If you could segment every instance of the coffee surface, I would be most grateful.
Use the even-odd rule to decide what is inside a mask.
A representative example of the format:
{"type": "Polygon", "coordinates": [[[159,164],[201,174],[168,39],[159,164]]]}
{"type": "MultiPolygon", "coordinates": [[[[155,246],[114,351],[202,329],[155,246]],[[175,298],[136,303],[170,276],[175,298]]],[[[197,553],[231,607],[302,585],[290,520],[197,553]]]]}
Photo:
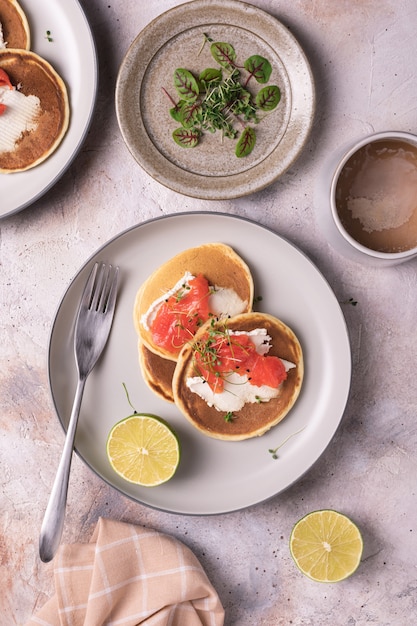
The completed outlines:
{"type": "Polygon", "coordinates": [[[367,247],[378,251],[391,253],[405,251],[417,246],[417,147],[402,140],[379,140],[362,147],[347,161],[339,177],[336,188],[336,206],[339,217],[346,231],[357,241],[367,247]]]}

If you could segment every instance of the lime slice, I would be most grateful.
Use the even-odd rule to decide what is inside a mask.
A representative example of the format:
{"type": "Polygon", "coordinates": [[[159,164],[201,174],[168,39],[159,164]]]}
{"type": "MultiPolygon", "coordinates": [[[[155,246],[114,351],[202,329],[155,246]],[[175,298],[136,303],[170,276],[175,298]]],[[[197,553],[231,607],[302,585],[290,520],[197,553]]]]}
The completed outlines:
{"type": "Polygon", "coordinates": [[[160,485],[172,478],[179,464],[180,458],[180,447],[178,438],[169,425],[157,416],[146,414],[134,414],[118,422],[110,431],[107,442],[107,455],[110,463],[115,472],[129,482],[148,487],[160,485]]]}
{"type": "Polygon", "coordinates": [[[363,543],[360,532],[356,525],[344,515],[332,510],[318,510],[307,515],[296,523],[292,531],[290,539],[290,548],[291,554],[296,564],[301,571],[313,580],[321,582],[336,582],[347,578],[357,569],[362,555],[363,543]]]}

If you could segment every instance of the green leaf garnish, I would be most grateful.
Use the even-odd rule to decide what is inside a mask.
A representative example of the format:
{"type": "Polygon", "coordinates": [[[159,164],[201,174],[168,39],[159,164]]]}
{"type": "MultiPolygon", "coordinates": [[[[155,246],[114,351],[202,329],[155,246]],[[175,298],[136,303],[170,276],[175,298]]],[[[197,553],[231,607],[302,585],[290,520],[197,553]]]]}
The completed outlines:
{"type": "Polygon", "coordinates": [[[240,158],[246,156],[251,153],[255,145],[256,141],[256,137],[255,132],[253,128],[248,126],[243,131],[236,146],[235,152],[236,156],[240,158]]]}
{"type": "Polygon", "coordinates": [[[181,104],[179,111],[178,120],[184,128],[188,129],[194,127],[198,121],[199,114],[201,110],[199,103],[193,102],[188,102],[186,101],[181,104]]]}
{"type": "Polygon", "coordinates": [[[222,73],[221,69],[213,68],[208,68],[204,70],[204,71],[200,73],[199,78],[200,82],[203,83],[208,83],[217,82],[221,81],[222,77],[222,73]]]}
{"type": "Polygon", "coordinates": [[[270,85],[262,88],[258,93],[255,99],[255,102],[260,109],[266,111],[271,111],[276,108],[276,107],[280,101],[281,95],[280,89],[274,85],[270,85]]]}
{"type": "Polygon", "coordinates": [[[181,123],[181,106],[183,101],[180,101],[178,104],[170,109],[170,114],[171,116],[176,122],[181,123]]]}
{"type": "Polygon", "coordinates": [[[258,111],[269,112],[276,108],[281,98],[280,88],[275,85],[265,86],[255,95],[246,87],[252,77],[259,83],[266,83],[271,75],[272,67],[269,61],[260,55],[252,55],[245,62],[243,67],[236,64],[236,52],[233,46],[226,42],[214,41],[204,32],[202,49],[206,43],[210,41],[210,50],[213,57],[219,64],[220,68],[207,67],[196,78],[190,70],[183,68],[177,68],[174,73],[174,86],[180,98],[177,103],[163,87],[163,91],[171,102],[170,115],[181,127],[173,131],[173,138],[177,145],[187,148],[196,146],[203,132],[215,133],[220,130],[221,138],[238,139],[234,153],[239,158],[249,155],[255,147],[256,137],[253,125],[259,123],[258,111]],[[243,129],[239,138],[239,124],[243,129]]]}
{"type": "Polygon", "coordinates": [[[210,45],[210,50],[213,57],[222,67],[229,68],[234,67],[234,63],[236,59],[236,53],[232,45],[228,43],[222,42],[215,42],[210,45]]]}
{"type": "Polygon", "coordinates": [[[198,142],[200,137],[199,132],[194,129],[186,129],[181,127],[175,130],[172,135],[175,142],[179,145],[185,148],[191,148],[196,146],[198,142]]]}
{"type": "Polygon", "coordinates": [[[272,67],[269,61],[263,57],[258,55],[253,55],[246,60],[244,64],[245,69],[249,72],[249,76],[245,84],[247,84],[252,76],[255,78],[258,83],[266,83],[269,79],[272,72],[272,67]]]}
{"type": "Polygon", "coordinates": [[[187,70],[182,68],[177,68],[174,73],[174,85],[177,91],[181,98],[187,101],[192,101],[196,100],[199,94],[199,89],[197,81],[194,77],[191,72],[187,70]]]}

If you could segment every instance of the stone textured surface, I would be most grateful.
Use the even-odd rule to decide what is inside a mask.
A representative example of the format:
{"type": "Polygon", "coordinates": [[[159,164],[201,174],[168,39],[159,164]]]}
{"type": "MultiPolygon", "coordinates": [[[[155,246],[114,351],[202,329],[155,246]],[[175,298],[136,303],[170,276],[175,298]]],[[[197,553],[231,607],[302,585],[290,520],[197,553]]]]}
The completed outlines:
{"type": "Polygon", "coordinates": [[[158,512],[129,501],[102,482],[76,457],[73,464],[64,541],[88,541],[99,515],[148,525],[181,538],[197,555],[217,589],[226,610],[226,626],[320,626],[377,624],[383,626],[411,624],[417,621],[417,564],[416,429],[417,387],[415,379],[417,299],[417,262],[382,270],[349,262],[328,246],[317,225],[313,199],[314,182],[324,157],[342,144],[370,132],[389,129],[416,131],[416,3],[412,0],[338,0],[251,0],[280,19],[300,41],[311,63],[317,86],[317,113],[313,131],[303,154],[280,180],[262,192],[235,201],[213,202],[191,199],[163,188],[137,166],[121,139],[114,110],[114,88],[118,68],[130,42],[151,19],[180,2],[173,0],[146,2],[142,0],[81,0],[96,38],[101,71],[97,106],[92,126],[82,150],[62,179],[41,199],[22,212],[2,221],[0,246],[2,346],[1,350],[0,479],[0,625],[22,624],[53,592],[52,566],[40,562],[37,549],[39,528],[64,439],[50,399],[46,372],[48,337],[58,301],[80,264],[113,235],[148,218],[184,211],[221,211],[256,219],[297,244],[321,269],[343,306],[351,339],[354,365],[351,393],[340,428],[328,448],[308,474],[283,494],[248,510],[221,516],[191,518],[158,512]],[[336,585],[319,585],[297,572],[289,554],[288,541],[292,525],[304,514],[316,508],[336,508],[353,518],[362,529],[365,545],[362,565],[352,579],[336,585]]]}

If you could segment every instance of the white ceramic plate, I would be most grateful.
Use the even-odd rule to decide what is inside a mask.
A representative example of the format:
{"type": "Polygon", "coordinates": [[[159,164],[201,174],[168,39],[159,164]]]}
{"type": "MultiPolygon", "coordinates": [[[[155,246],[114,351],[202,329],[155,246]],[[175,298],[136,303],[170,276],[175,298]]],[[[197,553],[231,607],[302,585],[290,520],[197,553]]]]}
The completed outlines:
{"type": "Polygon", "coordinates": [[[24,172],[0,175],[0,217],[7,216],[28,206],[40,197],[57,182],[70,164],[81,146],[89,127],[95,103],[97,86],[97,61],[95,45],[87,20],[78,0],[37,0],[33,2],[21,0],[21,5],[26,14],[31,32],[31,49],[51,63],[63,79],[67,86],[71,109],[70,125],[66,135],[57,150],[42,164],[24,172]],[[53,41],[48,41],[46,31],[50,31],[53,41]]]}
{"type": "Polygon", "coordinates": [[[228,199],[252,193],[272,183],[293,163],[305,144],[312,124],[315,99],[313,81],[309,65],[300,46],[291,33],[276,19],[255,6],[234,0],[195,0],[178,6],[166,12],[147,25],[131,45],[120,68],[116,89],[116,109],[120,128],[124,139],[134,158],[154,178],[167,187],[186,195],[208,199],[228,199]],[[173,75],[176,68],[183,67],[197,75],[207,67],[218,67],[207,43],[199,53],[205,33],[214,40],[233,44],[237,55],[237,62],[241,64],[250,56],[257,54],[267,58],[271,63],[273,70],[268,84],[278,84],[282,95],[280,105],[256,126],[257,142],[251,154],[243,158],[235,157],[236,141],[225,139],[222,144],[220,134],[205,133],[198,147],[185,149],[174,144],[172,133],[179,124],[172,119],[169,112],[172,105],[166,95],[165,90],[177,101],[173,84],[173,75]]]}
{"type": "Polygon", "coordinates": [[[49,376],[52,395],[59,418],[66,429],[76,386],[76,372],[73,353],[73,323],[83,286],[93,263],[99,260],[119,265],[121,270],[121,289],[110,339],[102,358],[88,379],[77,432],[76,451],[92,469],[108,483],[134,500],[165,511],[188,514],[213,514],[233,511],[261,502],[282,491],[303,475],[325,450],[337,428],[343,414],[350,386],[351,364],[348,335],[341,309],[330,287],[310,260],[291,244],[273,232],[251,221],[218,213],[184,213],[149,221],[124,232],[101,248],[79,271],[61,301],[51,332],[49,352],[49,376]],[[174,405],[157,398],[143,382],[138,364],[136,335],[133,325],[133,305],[137,289],[153,270],[183,249],[215,240],[232,246],[247,262],[253,272],[257,296],[263,296],[258,309],[275,315],[291,326],[298,336],[304,350],[305,377],[301,394],[294,408],[282,422],[262,437],[241,442],[226,442],[206,437],[191,426],[174,405]],[[132,413],[127,401],[122,383],[126,384],[131,400],[137,411],[154,413],[168,420],[177,432],[182,443],[182,460],[175,476],[166,484],[153,488],[142,488],[124,481],[113,472],[106,457],[106,442],[109,431],[116,422],[132,413]],[[278,452],[278,458],[274,460],[269,450],[278,446],[300,429],[278,452]]]}

